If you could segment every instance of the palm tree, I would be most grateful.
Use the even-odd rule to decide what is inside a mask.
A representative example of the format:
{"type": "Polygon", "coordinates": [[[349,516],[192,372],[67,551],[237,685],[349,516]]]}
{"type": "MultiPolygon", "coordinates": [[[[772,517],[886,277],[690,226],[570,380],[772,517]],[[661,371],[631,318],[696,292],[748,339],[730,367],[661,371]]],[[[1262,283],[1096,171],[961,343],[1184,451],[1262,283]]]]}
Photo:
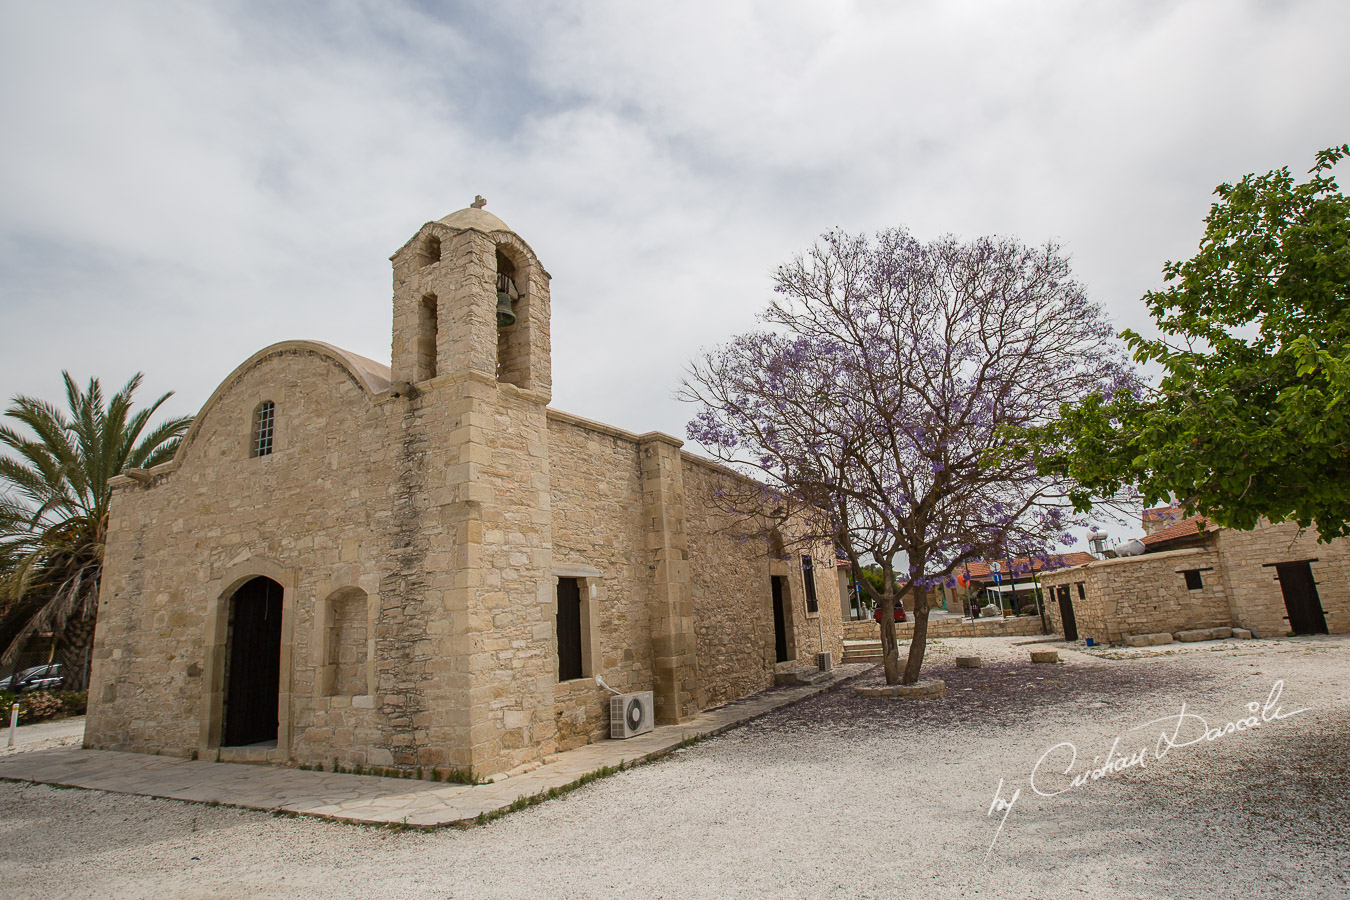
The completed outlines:
{"type": "Polygon", "coordinates": [[[93,378],[82,392],[67,372],[63,372],[70,415],[43,401],[23,396],[15,397],[4,416],[26,427],[28,434],[0,424],[0,445],[8,453],[0,456],[0,594],[5,606],[0,618],[0,666],[11,666],[34,633],[52,631],[55,650],[65,667],[67,689],[81,690],[87,686],[89,662],[111,495],[108,480],[128,468],[148,468],[171,459],[192,418],[174,418],[163,422],[141,438],[151,417],[173,393],[163,395],[149,407],[132,413],[132,398],[143,377],[139,372],[106,404],[99,381],[93,378]]]}

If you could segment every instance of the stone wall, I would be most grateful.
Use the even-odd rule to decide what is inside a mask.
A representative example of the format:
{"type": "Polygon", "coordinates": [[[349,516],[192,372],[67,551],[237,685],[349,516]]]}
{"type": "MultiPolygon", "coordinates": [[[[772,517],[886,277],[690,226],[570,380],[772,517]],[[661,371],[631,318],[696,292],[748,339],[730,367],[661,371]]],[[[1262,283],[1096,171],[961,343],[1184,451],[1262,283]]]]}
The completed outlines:
{"type": "Polygon", "coordinates": [[[1316,530],[1299,528],[1296,523],[1263,524],[1256,529],[1244,532],[1226,528],[1218,532],[1216,542],[1223,559],[1236,622],[1260,636],[1284,636],[1289,630],[1288,613],[1274,563],[1309,561],[1329,633],[1350,633],[1350,539],[1339,538],[1327,543],[1318,543],[1316,530]]]}
{"type": "MultiPolygon", "coordinates": [[[[1289,629],[1286,606],[1274,564],[1309,560],[1330,633],[1350,633],[1350,541],[1339,539],[1320,545],[1314,531],[1300,529],[1295,523],[1263,524],[1249,532],[1223,528],[1215,533],[1204,547],[1145,554],[1141,556],[1107,560],[1042,575],[1042,583],[1048,587],[1069,584],[1080,637],[1090,637],[1103,642],[1117,642],[1130,635],[1227,626],[1247,627],[1259,636],[1284,635],[1289,629]],[[1189,590],[1183,572],[1198,569],[1203,587],[1189,590]],[[1086,596],[1080,600],[1076,585],[1083,584],[1086,596]]],[[[1059,606],[1052,598],[1047,607],[1054,629],[1062,633],[1059,606]]]]}
{"type": "Polygon", "coordinates": [[[1194,548],[1100,561],[1041,575],[1042,585],[1056,590],[1048,595],[1047,611],[1056,632],[1063,633],[1057,589],[1061,584],[1069,586],[1079,638],[1091,637],[1101,643],[1116,643],[1131,635],[1225,626],[1232,623],[1227,586],[1219,570],[1219,555],[1214,549],[1194,548]],[[1190,591],[1183,573],[1188,570],[1201,570],[1202,588],[1190,591]],[[1085,596],[1080,598],[1076,587],[1082,583],[1085,596]]]}
{"type": "MultiPolygon", "coordinates": [[[[342,638],[332,662],[332,622],[315,614],[320,602],[336,592],[362,595],[379,605],[390,534],[420,517],[416,509],[392,509],[391,494],[414,448],[389,438],[389,418],[398,414],[397,404],[376,403],[346,366],[319,345],[285,344],[244,364],[215,394],[175,462],[157,469],[149,486],[124,478],[115,485],[95,645],[86,744],[93,747],[190,756],[219,739],[229,595],[251,577],[265,574],[283,585],[280,758],[340,759],[349,763],[373,763],[397,743],[398,726],[376,710],[369,688],[335,697],[334,677],[320,678],[325,665],[336,666],[344,653],[342,638]],[[264,399],[275,403],[274,452],[263,457],[250,457],[253,412],[264,399]],[[380,485],[379,503],[354,486],[361,484],[380,485]]],[[[403,709],[433,702],[398,660],[386,657],[378,676],[403,709]]],[[[384,619],[374,641],[404,646],[410,635],[401,622],[384,619]]],[[[356,679],[343,678],[342,687],[355,689],[356,679]]]]}
{"type": "Polygon", "coordinates": [[[596,643],[593,667],[582,679],[560,683],[554,693],[560,750],[608,736],[609,723],[608,693],[594,683],[596,673],[615,689],[624,692],[650,690],[652,682],[651,625],[648,610],[650,573],[641,514],[641,481],[636,439],[624,432],[550,410],[549,425],[553,530],[553,562],[555,571],[582,572],[589,568],[600,574],[584,581],[583,592],[595,590],[596,622],[589,629],[596,643]]]}
{"type": "Polygon", "coordinates": [[[716,706],[772,685],[775,669],[815,665],[815,653],[825,649],[837,663],[842,655],[843,625],[834,611],[840,608],[839,584],[830,547],[817,543],[800,544],[787,535],[787,560],[770,559],[768,543],[763,538],[739,538],[730,533],[728,517],[719,510],[716,499],[728,479],[740,478],[721,466],[690,454],[684,454],[684,478],[688,495],[686,506],[691,552],[691,582],[695,608],[702,707],[716,706]],[[776,664],[771,579],[774,574],[785,578],[785,613],[790,658],[783,665],[776,664]],[[801,555],[812,556],[817,611],[809,611],[801,555]]]}

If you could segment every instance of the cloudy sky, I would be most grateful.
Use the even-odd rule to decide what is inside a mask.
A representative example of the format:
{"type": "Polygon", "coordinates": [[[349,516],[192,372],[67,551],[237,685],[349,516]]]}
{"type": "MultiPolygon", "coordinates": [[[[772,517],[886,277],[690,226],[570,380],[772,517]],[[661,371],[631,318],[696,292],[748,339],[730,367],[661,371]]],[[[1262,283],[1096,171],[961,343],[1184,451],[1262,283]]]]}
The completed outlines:
{"type": "Polygon", "coordinates": [[[1159,283],[1162,262],[1194,253],[1215,184],[1284,165],[1305,172],[1315,150],[1350,139],[1350,3],[1328,2],[975,2],[397,3],[40,3],[0,0],[0,315],[0,394],[58,397],[60,370],[115,385],[144,370],[148,397],[174,389],[173,412],[194,413],[224,376],[260,347],[289,338],[315,338],[388,362],[391,254],[425,222],[467,205],[476,193],[531,244],[552,274],[555,407],[634,430],[681,434],[691,412],[672,397],[689,357],[751,326],[770,294],[770,272],[831,226],[857,232],[904,224],[921,237],[995,233],[1063,244],[1079,277],[1124,328],[1148,325],[1139,296],[1159,283]]]}

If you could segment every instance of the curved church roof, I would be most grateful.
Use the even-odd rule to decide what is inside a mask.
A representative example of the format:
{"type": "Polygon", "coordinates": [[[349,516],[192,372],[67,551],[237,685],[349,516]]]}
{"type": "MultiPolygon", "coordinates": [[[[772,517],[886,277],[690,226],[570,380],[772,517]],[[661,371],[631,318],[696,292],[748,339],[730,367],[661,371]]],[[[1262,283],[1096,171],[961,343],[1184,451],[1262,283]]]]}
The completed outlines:
{"type": "Polygon", "coordinates": [[[180,461],[193,441],[208,413],[240,375],[267,358],[288,351],[307,351],[328,358],[349,372],[370,398],[389,391],[391,383],[391,371],[390,367],[338,347],[322,342],[310,340],[289,340],[274,344],[260,350],[239,366],[218,386],[194,418],[192,424],[180,443],[173,460],[162,465],[174,466],[180,461]]]}
{"type": "Polygon", "coordinates": [[[471,206],[452,213],[438,220],[439,223],[455,229],[472,229],[486,232],[501,231],[514,232],[500,218],[480,207],[471,206]]]}

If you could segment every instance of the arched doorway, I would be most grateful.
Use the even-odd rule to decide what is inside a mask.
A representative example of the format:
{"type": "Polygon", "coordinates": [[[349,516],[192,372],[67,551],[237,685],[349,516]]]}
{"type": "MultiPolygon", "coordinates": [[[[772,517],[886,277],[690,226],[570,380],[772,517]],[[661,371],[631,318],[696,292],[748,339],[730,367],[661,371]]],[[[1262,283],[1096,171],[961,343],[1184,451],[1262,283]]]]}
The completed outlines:
{"type": "Polygon", "coordinates": [[[243,746],[277,741],[278,735],[279,686],[283,587],[280,583],[260,575],[247,582],[234,592],[229,601],[222,746],[243,746]]]}

